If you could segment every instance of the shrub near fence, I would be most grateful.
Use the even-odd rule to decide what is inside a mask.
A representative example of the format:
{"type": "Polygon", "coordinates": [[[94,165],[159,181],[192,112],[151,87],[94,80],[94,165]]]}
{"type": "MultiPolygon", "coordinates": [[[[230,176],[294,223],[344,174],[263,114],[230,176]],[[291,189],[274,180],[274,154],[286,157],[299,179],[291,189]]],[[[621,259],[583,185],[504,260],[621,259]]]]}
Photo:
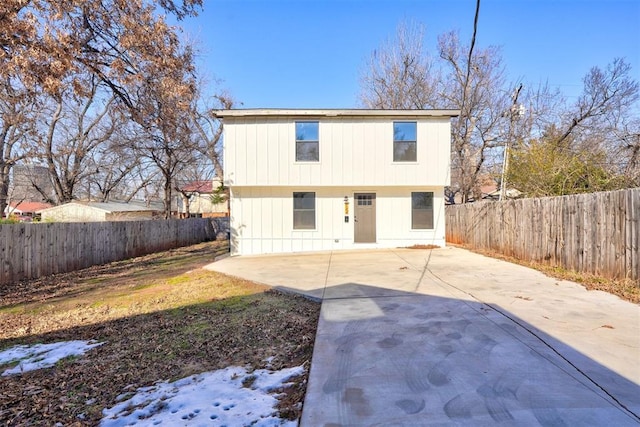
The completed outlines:
{"type": "Polygon", "coordinates": [[[216,233],[220,231],[228,231],[228,221],[222,218],[193,218],[180,220],[166,220],[110,222],[58,223],[28,223],[0,225],[0,284],[35,278],[57,273],[67,272],[160,251],[216,239],[216,233]]]}
{"type": "Polygon", "coordinates": [[[519,259],[544,263],[580,272],[590,273],[611,278],[630,278],[640,284],[640,188],[626,190],[556,197],[513,200],[447,206],[445,211],[446,221],[446,238],[448,242],[468,245],[473,248],[492,250],[519,259]]]}

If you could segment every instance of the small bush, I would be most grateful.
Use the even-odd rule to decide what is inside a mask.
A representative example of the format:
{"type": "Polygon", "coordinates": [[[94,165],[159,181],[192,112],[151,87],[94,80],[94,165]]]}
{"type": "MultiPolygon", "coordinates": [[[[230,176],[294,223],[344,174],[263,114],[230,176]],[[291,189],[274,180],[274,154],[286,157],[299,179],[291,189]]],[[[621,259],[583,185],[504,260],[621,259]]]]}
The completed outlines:
{"type": "Polygon", "coordinates": [[[11,215],[7,218],[0,218],[0,224],[14,224],[19,223],[19,220],[13,215],[11,215]]]}

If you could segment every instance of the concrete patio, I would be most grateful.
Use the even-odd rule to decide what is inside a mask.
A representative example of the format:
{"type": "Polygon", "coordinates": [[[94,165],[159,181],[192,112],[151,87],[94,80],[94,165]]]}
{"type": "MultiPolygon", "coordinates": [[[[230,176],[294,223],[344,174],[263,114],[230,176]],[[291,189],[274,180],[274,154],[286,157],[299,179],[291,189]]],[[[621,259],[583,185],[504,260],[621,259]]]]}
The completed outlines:
{"type": "Polygon", "coordinates": [[[301,426],[390,426],[449,425],[638,425],[640,421],[640,307],[600,291],[588,291],[578,284],[550,278],[536,271],[453,247],[433,250],[398,249],[309,253],[226,258],[212,264],[207,268],[320,299],[322,306],[301,426]]]}

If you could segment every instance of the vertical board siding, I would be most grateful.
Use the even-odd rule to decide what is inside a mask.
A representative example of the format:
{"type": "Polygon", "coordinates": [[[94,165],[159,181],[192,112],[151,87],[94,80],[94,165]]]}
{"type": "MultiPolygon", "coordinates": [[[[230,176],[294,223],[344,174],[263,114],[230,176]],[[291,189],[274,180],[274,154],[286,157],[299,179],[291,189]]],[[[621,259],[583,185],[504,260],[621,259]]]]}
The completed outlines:
{"type": "Polygon", "coordinates": [[[410,119],[418,124],[418,156],[416,162],[393,162],[393,118],[319,118],[319,162],[295,162],[295,117],[284,117],[267,119],[227,117],[225,122],[224,160],[225,164],[225,184],[229,186],[375,186],[412,186],[416,185],[437,186],[444,185],[449,179],[446,167],[450,150],[450,119],[441,117],[410,119]]]}
{"type": "Polygon", "coordinates": [[[228,218],[192,218],[181,220],[129,221],[107,222],[20,224],[0,224],[0,284],[4,284],[53,274],[66,272],[147,254],[215,239],[217,231],[228,231],[228,218]]]}
{"type": "Polygon", "coordinates": [[[453,243],[465,244],[478,249],[488,249],[527,261],[534,261],[573,270],[617,279],[626,278],[634,280],[640,285],[640,188],[618,191],[545,198],[510,200],[503,202],[484,202],[446,207],[446,241],[453,243]]]}
{"type": "Polygon", "coordinates": [[[246,255],[300,251],[353,249],[364,248],[410,246],[416,244],[431,244],[444,245],[444,194],[441,187],[326,187],[312,188],[302,186],[298,187],[232,187],[231,207],[232,253],[246,255]],[[354,193],[376,193],[376,243],[364,244],[354,242],[354,216],[355,208],[354,193]],[[434,228],[426,230],[411,230],[411,195],[413,191],[434,191],[434,228]],[[316,195],[316,228],[312,230],[293,230],[293,193],[298,191],[314,191],[316,195]],[[344,222],[344,199],[346,195],[349,201],[349,222],[344,222]]]}

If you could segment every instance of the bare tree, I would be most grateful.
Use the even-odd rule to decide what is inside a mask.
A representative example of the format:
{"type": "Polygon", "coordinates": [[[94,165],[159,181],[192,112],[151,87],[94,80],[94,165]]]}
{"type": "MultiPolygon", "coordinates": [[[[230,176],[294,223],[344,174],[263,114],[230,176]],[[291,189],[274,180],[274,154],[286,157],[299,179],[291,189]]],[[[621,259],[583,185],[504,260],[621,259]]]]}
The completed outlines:
{"type": "Polygon", "coordinates": [[[29,102],[19,84],[9,78],[5,78],[0,81],[0,216],[3,215],[8,202],[10,183],[11,169],[15,164],[28,157],[31,153],[31,148],[29,144],[29,138],[32,134],[31,122],[35,114],[35,105],[29,102]]]}
{"type": "Polygon", "coordinates": [[[513,175],[504,169],[509,160],[508,147],[515,149],[519,166],[523,161],[543,158],[551,144],[566,152],[553,159],[571,159],[572,168],[550,168],[558,173],[594,173],[592,177],[576,180],[575,176],[557,177],[557,182],[572,182],[576,184],[555,186],[565,192],[573,188],[585,191],[591,188],[607,189],[622,186],[640,185],[640,123],[634,115],[639,96],[638,82],[630,77],[630,66],[622,59],[616,59],[604,70],[594,66],[585,77],[583,93],[574,105],[567,105],[560,91],[543,84],[522,90],[523,83],[507,84],[500,52],[496,47],[478,48],[475,44],[480,4],[477,0],[473,34],[469,45],[461,42],[456,31],[443,34],[438,37],[438,61],[432,61],[422,47],[422,32],[413,27],[401,26],[396,39],[383,45],[381,49],[374,52],[361,79],[361,100],[364,106],[372,108],[451,108],[460,110],[460,116],[452,120],[451,184],[444,191],[449,203],[472,201],[480,196],[480,186],[490,177],[500,182],[499,176],[513,175]],[[537,151],[531,156],[524,156],[523,151],[534,147],[537,151]],[[589,164],[588,168],[578,168],[580,162],[589,164]]]}
{"type": "Polygon", "coordinates": [[[604,71],[597,67],[592,68],[583,79],[584,85],[582,94],[574,104],[567,106],[561,98],[556,98],[557,103],[547,104],[547,111],[542,111],[539,116],[544,118],[542,133],[530,132],[513,153],[513,158],[519,170],[510,170],[509,175],[514,177],[520,190],[531,196],[558,195],[623,188],[640,184],[638,167],[640,123],[633,113],[634,106],[638,100],[639,83],[629,77],[630,67],[623,59],[615,59],[604,71]]]}
{"type": "Polygon", "coordinates": [[[109,141],[92,154],[92,166],[96,174],[92,174],[80,183],[83,191],[88,197],[104,202],[115,200],[130,201],[153,177],[154,173],[151,172],[148,164],[144,165],[135,148],[137,144],[135,132],[130,124],[116,128],[109,141]],[[144,179],[138,180],[134,178],[142,175],[144,179]]]}
{"type": "Polygon", "coordinates": [[[206,105],[192,110],[192,120],[198,136],[202,141],[203,154],[208,158],[213,166],[215,176],[222,181],[223,176],[222,145],[223,123],[210,113],[215,109],[232,109],[235,103],[234,99],[228,94],[223,92],[222,94],[214,96],[215,106],[206,105]]]}
{"type": "Polygon", "coordinates": [[[404,109],[445,108],[460,109],[461,115],[452,121],[452,152],[451,185],[445,193],[451,203],[458,194],[463,203],[479,195],[478,184],[481,176],[487,173],[491,166],[499,164],[509,120],[504,113],[509,110],[509,91],[506,87],[501,56],[497,48],[476,49],[475,43],[479,5],[478,1],[473,39],[469,45],[462,44],[456,32],[445,33],[438,38],[438,62],[432,61],[422,46],[423,34],[422,27],[404,24],[400,26],[395,40],[388,42],[379,50],[375,51],[361,79],[361,101],[368,108],[395,108],[404,109]]]}
{"type": "MultiPolygon", "coordinates": [[[[191,186],[195,183],[207,183],[222,182],[223,178],[222,144],[223,124],[213,113],[217,109],[232,109],[236,101],[225,90],[219,94],[215,95],[207,102],[196,102],[189,115],[190,125],[193,129],[192,139],[188,145],[194,149],[188,162],[188,167],[183,167],[176,171],[174,182],[174,189],[181,197],[184,214],[189,218],[191,206],[191,197],[195,194],[191,186]]],[[[203,94],[199,93],[201,99],[203,94]]]]}
{"type": "Polygon", "coordinates": [[[566,100],[558,88],[552,88],[547,82],[529,86],[524,86],[520,99],[523,110],[519,120],[515,122],[514,137],[512,143],[513,147],[518,148],[520,144],[525,144],[528,139],[541,137],[551,126],[556,124],[559,116],[565,109],[566,100]]]}
{"type": "MultiPolygon", "coordinates": [[[[177,100],[174,95],[163,90],[161,85],[151,84],[146,86],[144,98],[146,103],[151,104],[147,109],[154,113],[147,115],[141,125],[141,132],[137,149],[139,156],[150,161],[158,171],[162,178],[162,183],[165,212],[165,218],[170,218],[172,209],[172,194],[175,187],[175,176],[192,161],[195,153],[203,153],[204,141],[196,136],[193,123],[195,104],[195,91],[177,100]],[[189,102],[189,109],[185,108],[184,102],[189,102]]],[[[157,78],[162,79],[162,75],[157,78]]]]}
{"type": "Polygon", "coordinates": [[[638,137],[640,126],[636,113],[640,94],[639,82],[630,76],[631,66],[623,59],[617,58],[603,70],[595,66],[585,75],[583,92],[574,105],[570,106],[562,116],[558,126],[563,132],[556,143],[559,147],[576,151],[602,151],[607,153],[605,166],[610,173],[620,175],[623,179],[618,181],[627,187],[637,185],[638,137]]]}
{"type": "MultiPolygon", "coordinates": [[[[39,157],[47,166],[53,179],[58,203],[80,195],[95,196],[107,201],[115,195],[129,198],[141,190],[150,197],[161,180],[167,216],[170,212],[174,176],[190,161],[191,153],[206,153],[217,175],[222,176],[221,146],[221,124],[203,109],[199,112],[193,108],[198,89],[192,47],[181,42],[178,27],[169,25],[164,12],[179,19],[195,15],[202,6],[202,0],[146,0],[132,1],[110,0],[7,0],[0,3],[0,79],[21,81],[30,102],[39,101],[41,95],[47,99],[47,119],[41,119],[39,157]],[[122,121],[119,111],[135,123],[122,121]],[[135,129],[125,136],[120,129],[135,129]]],[[[221,95],[215,98],[223,108],[230,108],[234,103],[228,95],[221,95]]]]}
{"type": "Polygon", "coordinates": [[[598,130],[611,128],[608,124],[616,122],[615,118],[633,105],[639,99],[639,84],[629,76],[632,67],[621,58],[616,58],[604,71],[597,67],[593,67],[583,79],[583,91],[574,106],[565,113],[562,124],[563,132],[556,144],[561,145],[571,134],[578,140],[588,134],[592,135],[598,130]]]}
{"type": "Polygon", "coordinates": [[[195,142],[189,128],[185,126],[174,130],[167,127],[161,126],[158,130],[150,133],[148,138],[141,144],[138,147],[140,154],[150,160],[158,170],[162,178],[162,185],[165,215],[166,220],[171,217],[172,207],[172,193],[176,186],[176,177],[180,171],[189,166],[193,159],[193,155],[197,150],[195,142]]]}
{"type": "Polygon", "coordinates": [[[631,187],[640,187],[640,118],[636,117],[622,123],[616,127],[614,133],[617,143],[612,153],[612,157],[620,160],[619,167],[620,165],[622,175],[626,178],[626,186],[631,187]]]}
{"type": "Polygon", "coordinates": [[[101,85],[95,77],[88,77],[86,85],[86,96],[80,97],[66,94],[53,98],[50,109],[51,114],[47,117],[38,149],[38,157],[47,165],[54,189],[57,203],[65,203],[76,198],[77,186],[99,171],[92,155],[109,141],[118,126],[122,124],[122,117],[113,108],[115,96],[107,93],[107,97],[101,97],[101,85]]]}
{"type": "Polygon", "coordinates": [[[450,196],[458,193],[463,203],[479,196],[479,180],[489,162],[499,163],[499,156],[505,141],[505,130],[508,126],[509,119],[505,114],[509,109],[509,97],[504,76],[504,69],[499,51],[494,47],[478,50],[462,44],[455,31],[439,36],[439,54],[447,71],[441,95],[446,107],[458,109],[462,112],[459,117],[452,120],[452,163],[451,167],[452,183],[450,190],[450,196]]]}
{"type": "Polygon", "coordinates": [[[364,108],[385,109],[422,109],[436,106],[438,101],[436,88],[439,77],[433,70],[432,61],[423,47],[424,27],[416,23],[402,23],[398,26],[395,39],[386,41],[379,49],[374,50],[365,69],[360,78],[361,93],[360,100],[364,108]]]}

